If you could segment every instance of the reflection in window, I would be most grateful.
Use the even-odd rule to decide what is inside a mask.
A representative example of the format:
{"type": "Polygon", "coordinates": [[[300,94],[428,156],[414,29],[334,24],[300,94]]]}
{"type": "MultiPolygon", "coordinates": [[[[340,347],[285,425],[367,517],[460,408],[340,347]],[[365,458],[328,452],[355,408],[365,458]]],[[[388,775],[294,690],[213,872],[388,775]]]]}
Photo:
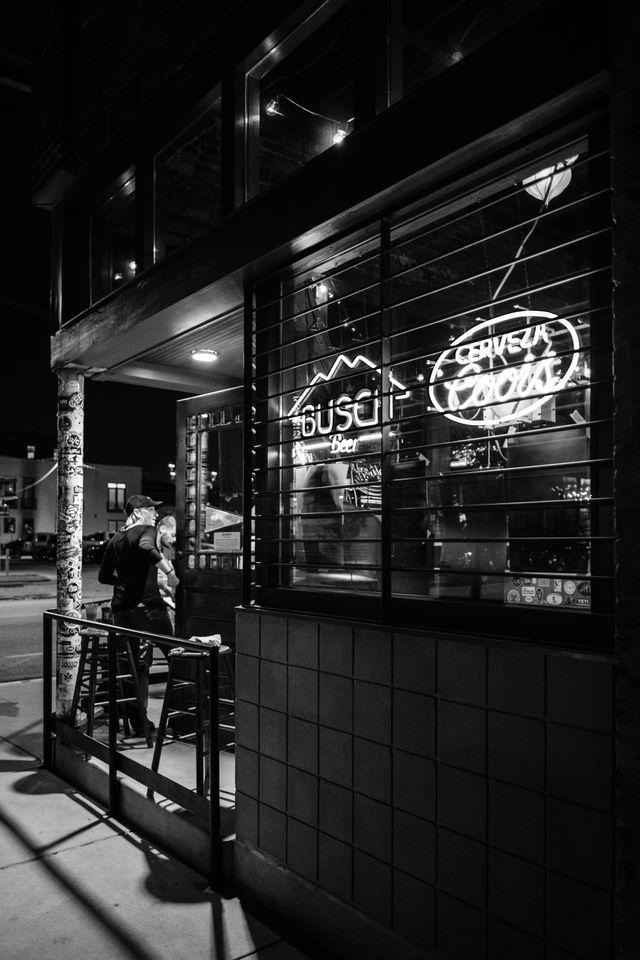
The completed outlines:
{"type": "Polygon", "coordinates": [[[255,112],[259,114],[259,169],[255,175],[259,182],[255,190],[263,191],[335,144],[339,144],[352,129],[353,111],[355,29],[351,4],[347,3],[289,52],[277,50],[266,68],[264,63],[247,77],[250,97],[255,103],[255,112]]]}
{"type": "Polygon", "coordinates": [[[91,216],[91,301],[95,302],[134,277],[137,269],[135,258],[135,177],[131,177],[105,204],[91,216]]]}
{"type": "Polygon", "coordinates": [[[532,606],[578,612],[609,609],[612,563],[610,228],[606,154],[591,156],[586,138],[518,170],[479,193],[431,211],[417,205],[393,217],[389,244],[372,237],[292,278],[284,278],[256,292],[256,579],[259,586],[380,592],[388,582],[392,597],[486,601],[526,609],[532,606]]]}
{"type": "Polygon", "coordinates": [[[209,227],[219,222],[221,215],[221,128],[220,102],[218,99],[180,139],[157,156],[155,162],[155,237],[154,260],[159,259],[198,236],[209,227]]]}
{"type": "Polygon", "coordinates": [[[405,94],[463,59],[540,6],[543,0],[523,0],[517,4],[504,0],[491,0],[485,3],[479,3],[475,0],[460,0],[447,4],[432,4],[419,0],[403,0],[403,43],[402,47],[403,85],[405,94]]]}

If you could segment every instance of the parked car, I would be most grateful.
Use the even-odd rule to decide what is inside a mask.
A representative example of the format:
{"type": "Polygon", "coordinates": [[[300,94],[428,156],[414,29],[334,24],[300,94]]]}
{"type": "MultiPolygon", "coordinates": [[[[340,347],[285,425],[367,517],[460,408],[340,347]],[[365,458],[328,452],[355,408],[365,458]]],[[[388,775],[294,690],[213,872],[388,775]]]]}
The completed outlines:
{"type": "Polygon", "coordinates": [[[10,558],[19,558],[22,554],[25,542],[24,538],[19,538],[6,542],[0,548],[2,552],[8,551],[10,558]]]}
{"type": "Polygon", "coordinates": [[[41,560],[56,560],[57,534],[44,532],[42,533],[37,533],[31,538],[24,541],[22,548],[21,556],[41,560]]]}
{"type": "Polygon", "coordinates": [[[107,544],[110,538],[109,534],[105,531],[98,531],[84,537],[82,541],[82,554],[83,562],[87,563],[92,562],[101,562],[107,544]]]}

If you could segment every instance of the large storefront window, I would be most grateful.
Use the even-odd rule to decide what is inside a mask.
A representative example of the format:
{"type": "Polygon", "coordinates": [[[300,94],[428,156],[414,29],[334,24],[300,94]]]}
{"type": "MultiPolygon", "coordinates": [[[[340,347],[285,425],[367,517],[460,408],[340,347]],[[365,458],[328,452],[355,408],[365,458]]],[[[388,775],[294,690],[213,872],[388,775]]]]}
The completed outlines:
{"type": "Polygon", "coordinates": [[[607,155],[594,150],[587,137],[534,159],[472,193],[429,208],[422,202],[389,217],[374,234],[290,277],[279,278],[256,291],[256,581],[259,588],[316,592],[347,592],[381,600],[384,615],[431,600],[524,610],[607,614],[611,603],[612,546],[610,256],[607,155]]]}

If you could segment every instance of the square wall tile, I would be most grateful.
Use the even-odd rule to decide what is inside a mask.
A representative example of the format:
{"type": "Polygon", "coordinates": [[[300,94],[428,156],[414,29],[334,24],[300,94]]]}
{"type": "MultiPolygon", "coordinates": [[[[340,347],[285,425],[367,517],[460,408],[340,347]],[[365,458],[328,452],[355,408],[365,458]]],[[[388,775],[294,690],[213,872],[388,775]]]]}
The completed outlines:
{"type": "Polygon", "coordinates": [[[613,880],[613,870],[614,820],[611,814],[589,809],[549,797],[547,804],[547,862],[550,869],[590,884],[612,890],[613,880]]]}
{"type": "Polygon", "coordinates": [[[318,669],[318,625],[316,621],[306,620],[290,619],[288,625],[288,655],[290,665],[301,666],[313,669],[318,669]]]}
{"type": "Polygon", "coordinates": [[[320,833],[319,838],[318,869],[318,882],[326,890],[343,901],[348,901],[352,898],[353,886],[353,851],[351,846],[336,839],[320,833]]]}
{"type": "Polygon", "coordinates": [[[260,759],[260,800],[262,804],[267,804],[283,812],[286,808],[287,794],[287,765],[263,756],[260,759]]]}
{"type": "Polygon", "coordinates": [[[437,678],[439,696],[449,700],[482,706],[486,704],[487,660],[487,649],[483,643],[468,643],[456,640],[440,639],[438,643],[437,678]]]}
{"type": "Polygon", "coordinates": [[[373,917],[380,923],[389,927],[391,920],[391,867],[359,851],[354,850],[354,902],[361,911],[373,917]]]}
{"type": "Polygon", "coordinates": [[[319,678],[319,697],[318,706],[320,724],[349,732],[353,730],[353,681],[349,678],[332,674],[320,673],[319,678]]]}
{"type": "Polygon", "coordinates": [[[443,762],[480,773],[485,773],[486,757],[486,713],[483,709],[441,701],[438,704],[438,758],[443,762]]]}
{"type": "Polygon", "coordinates": [[[288,671],[288,702],[290,715],[314,722],[318,720],[318,675],[316,671],[304,668],[291,666],[288,671]]]}
{"type": "Polygon", "coordinates": [[[392,810],[390,806],[359,794],[354,794],[354,846],[358,849],[387,863],[391,862],[392,810]]]}
{"type": "Polygon", "coordinates": [[[424,819],[435,820],[436,802],[436,788],[435,763],[431,760],[399,751],[394,751],[393,758],[393,806],[406,812],[411,813],[424,819]]]}
{"type": "Polygon", "coordinates": [[[288,722],[288,764],[315,774],[318,770],[318,729],[317,725],[291,717],[288,722]]]}
{"type": "Polygon", "coordinates": [[[510,924],[529,933],[540,935],[544,927],[544,872],[543,867],[491,848],[489,852],[489,912],[510,924]]]}
{"type": "Polygon", "coordinates": [[[354,787],[359,793],[386,802],[390,802],[391,794],[391,751],[388,746],[377,744],[361,738],[354,738],[354,787]]]}
{"type": "Polygon", "coordinates": [[[290,767],[288,771],[288,784],[287,813],[298,820],[317,827],[318,819],[318,801],[319,783],[318,778],[306,772],[290,767]]]}
{"type": "Polygon", "coordinates": [[[602,960],[613,956],[612,903],[611,895],[549,871],[547,876],[546,899],[547,925],[547,938],[550,943],[586,960],[602,960]]]}
{"type": "Polygon", "coordinates": [[[508,784],[489,780],[489,843],[511,853],[539,863],[544,862],[545,850],[545,804],[544,795],[508,784]]]}
{"type": "Polygon", "coordinates": [[[283,663],[287,663],[287,617],[262,613],[260,619],[260,654],[263,659],[278,661],[283,663]]]}
{"type": "Polygon", "coordinates": [[[545,707],[545,662],[542,652],[526,650],[516,647],[512,649],[500,645],[489,649],[489,706],[494,709],[526,716],[543,718],[545,707]]]}
{"type": "Polygon", "coordinates": [[[488,765],[489,776],[539,791],[544,790],[545,780],[545,729],[543,721],[490,712],[489,717],[488,765]]]}
{"type": "Polygon", "coordinates": [[[321,777],[346,787],[351,787],[353,782],[353,739],[351,735],[346,733],[329,729],[324,727],[319,727],[319,773],[321,777]]]}
{"type": "Polygon", "coordinates": [[[484,913],[439,891],[437,897],[437,948],[442,956],[450,960],[486,960],[485,940],[486,930],[486,917],[484,913]]]}
{"type": "Polygon", "coordinates": [[[392,653],[391,636],[387,631],[366,629],[356,627],[354,631],[354,676],[359,679],[386,684],[391,684],[391,659],[392,653]]]}
{"type": "Polygon", "coordinates": [[[491,917],[489,923],[489,957],[493,960],[545,960],[545,946],[543,942],[524,932],[491,917]]]}
{"type": "Polygon", "coordinates": [[[285,713],[287,709],[287,669],[286,665],[270,661],[261,660],[260,665],[260,705],[285,713]]]}
{"type": "Polygon", "coordinates": [[[424,694],[434,693],[436,688],[436,640],[417,634],[407,634],[399,632],[393,635],[393,681],[394,687],[424,694]]]}
{"type": "Polygon", "coordinates": [[[284,814],[261,803],[259,809],[259,848],[284,863],[286,855],[286,818],[284,814]]]}
{"type": "Polygon", "coordinates": [[[549,723],[548,730],[548,765],[547,786],[549,794],[602,810],[611,810],[613,789],[613,740],[607,735],[549,723]]]}
{"type": "Polygon", "coordinates": [[[241,792],[251,797],[258,798],[259,792],[258,788],[259,784],[259,754],[237,745],[236,750],[236,770],[235,774],[236,780],[236,789],[241,792]]]}
{"type": "Polygon", "coordinates": [[[236,658],[236,694],[237,698],[249,702],[258,703],[259,699],[259,665],[260,661],[256,658],[242,655],[239,652],[236,658]]]}
{"type": "Polygon", "coordinates": [[[411,692],[400,690],[394,690],[393,697],[393,743],[395,747],[424,756],[431,757],[435,756],[436,741],[435,698],[411,692]]]}
{"type": "Polygon", "coordinates": [[[236,743],[247,748],[257,751],[259,747],[258,708],[256,704],[243,701],[237,700],[235,705],[236,727],[236,743]]]}
{"type": "Polygon", "coordinates": [[[438,887],[444,892],[480,909],[485,909],[487,896],[486,883],[486,868],[487,848],[482,844],[439,827],[437,833],[438,855],[437,875],[438,887]]]}
{"type": "Polygon", "coordinates": [[[253,846],[258,846],[258,802],[254,798],[238,792],[236,792],[236,810],[235,821],[236,833],[239,839],[245,841],[253,846]]]}
{"type": "Polygon", "coordinates": [[[336,785],[328,781],[320,780],[319,789],[319,807],[318,820],[320,829],[325,833],[346,843],[351,843],[353,839],[353,794],[350,790],[336,785]]]}
{"type": "Polygon", "coordinates": [[[258,658],[260,650],[259,645],[260,617],[258,612],[252,612],[245,610],[238,610],[236,614],[236,650],[238,654],[247,655],[258,658]]]}
{"type": "Polygon", "coordinates": [[[353,676],[353,627],[343,624],[320,621],[319,648],[319,665],[321,670],[346,676],[353,676]]]}
{"type": "Polygon", "coordinates": [[[393,927],[402,937],[419,946],[421,950],[433,951],[435,946],[435,890],[430,886],[396,870],[393,875],[393,927]]]}
{"type": "Polygon", "coordinates": [[[552,656],[550,654],[547,658],[547,686],[548,692],[547,715],[550,720],[605,733],[613,732],[613,664],[599,660],[590,660],[585,658],[552,656]]]}
{"type": "Polygon", "coordinates": [[[287,823],[287,864],[292,871],[305,879],[315,883],[318,875],[318,836],[317,831],[309,826],[289,817],[287,823]]]}
{"type": "Polygon", "coordinates": [[[388,686],[360,681],[354,681],[354,731],[357,736],[388,745],[391,741],[391,690],[388,686]]]}
{"type": "Polygon", "coordinates": [[[438,801],[438,824],[479,840],[486,840],[486,820],[487,806],[486,802],[487,782],[484,777],[470,772],[451,767],[441,763],[438,767],[437,781],[438,801]]]}
{"type": "Polygon", "coordinates": [[[395,810],[393,824],[393,863],[394,867],[400,870],[414,878],[429,884],[435,884],[436,844],[435,826],[430,822],[399,810],[395,810]]]}
{"type": "MultiPolygon", "coordinates": [[[[284,762],[287,758],[287,719],[285,714],[265,708],[260,708],[260,752],[270,757],[284,762]]],[[[240,728],[240,720],[238,719],[237,724],[240,728]]]]}

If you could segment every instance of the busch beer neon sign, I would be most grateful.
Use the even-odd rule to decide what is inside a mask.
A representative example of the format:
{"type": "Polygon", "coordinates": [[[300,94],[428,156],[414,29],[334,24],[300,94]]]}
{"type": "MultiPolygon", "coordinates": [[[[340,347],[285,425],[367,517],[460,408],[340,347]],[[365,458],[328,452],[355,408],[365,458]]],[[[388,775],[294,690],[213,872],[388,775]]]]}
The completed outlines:
{"type": "Polygon", "coordinates": [[[580,343],[577,332],[570,322],[546,311],[531,311],[519,310],[478,324],[453,341],[448,349],[441,353],[432,371],[429,384],[429,396],[434,407],[452,421],[462,424],[489,428],[525,417],[542,406],[549,397],[566,387],[578,366],[580,343]],[[501,332],[499,327],[519,320],[528,321],[527,325],[501,332]]]}
{"type": "MultiPolygon", "coordinates": [[[[341,435],[350,430],[370,429],[381,425],[381,400],[379,388],[362,387],[354,396],[343,393],[323,404],[309,402],[312,394],[318,384],[330,382],[342,366],[346,366],[351,370],[364,366],[378,373],[382,372],[379,367],[362,355],[356,356],[353,360],[344,355],[339,355],[327,374],[317,373],[286,415],[297,423],[303,440],[309,440],[318,436],[332,436],[336,442],[332,444],[331,452],[353,452],[339,447],[347,442],[341,439],[341,435]],[[340,444],[335,436],[340,435],[340,444]]],[[[389,378],[390,390],[390,418],[393,418],[394,400],[407,398],[411,393],[390,374],[389,378]]],[[[356,450],[354,438],[352,450],[356,450]]]]}

